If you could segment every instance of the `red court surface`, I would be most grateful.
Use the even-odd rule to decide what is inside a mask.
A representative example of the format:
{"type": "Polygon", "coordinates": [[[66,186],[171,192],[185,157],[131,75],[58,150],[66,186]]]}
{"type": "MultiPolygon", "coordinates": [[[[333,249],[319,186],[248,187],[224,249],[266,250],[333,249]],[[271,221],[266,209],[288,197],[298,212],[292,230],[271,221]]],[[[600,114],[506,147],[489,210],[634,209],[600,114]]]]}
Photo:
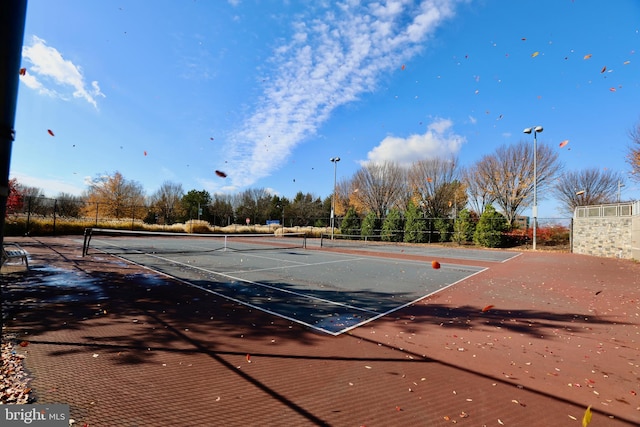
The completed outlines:
{"type": "MultiPolygon", "coordinates": [[[[483,271],[410,306],[338,336],[330,336],[161,277],[108,256],[81,257],[82,243],[75,238],[9,238],[31,253],[32,272],[2,274],[5,311],[9,316],[7,329],[29,344],[18,348],[33,379],[30,384],[38,403],[69,403],[76,425],[99,426],[253,425],[408,426],[580,426],[585,409],[591,405],[594,414],[590,426],[630,426],[640,424],[640,327],[640,265],[631,261],[555,253],[527,252],[505,263],[486,263],[483,271]]],[[[439,262],[465,264],[461,261],[443,259],[439,262]]],[[[425,258],[425,268],[431,268],[431,258],[425,258]]]]}

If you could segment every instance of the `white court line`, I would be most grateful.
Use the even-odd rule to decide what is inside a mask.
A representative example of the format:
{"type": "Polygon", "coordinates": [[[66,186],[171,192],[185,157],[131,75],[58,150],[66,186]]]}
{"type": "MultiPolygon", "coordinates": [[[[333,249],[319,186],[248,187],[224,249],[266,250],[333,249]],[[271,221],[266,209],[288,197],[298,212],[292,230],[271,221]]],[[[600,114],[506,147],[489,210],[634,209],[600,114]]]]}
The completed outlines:
{"type": "Polygon", "coordinates": [[[378,312],[359,307],[333,301],[286,289],[279,288],[275,286],[249,280],[223,273],[210,270],[190,264],[177,261],[157,255],[142,253],[142,254],[171,263],[191,268],[227,278],[233,280],[250,284],[290,294],[309,299],[323,302],[332,305],[344,307],[363,312],[374,313],[378,314],[378,312]]]}
{"type": "MultiPolygon", "coordinates": [[[[212,290],[189,281],[123,257],[118,255],[108,254],[170,278],[179,282],[232,301],[281,318],[333,336],[337,336],[366,324],[411,305],[430,296],[438,293],[489,268],[483,267],[478,271],[466,276],[439,289],[382,313],[346,304],[324,299],[293,291],[280,288],[265,284],[244,279],[204,268],[136,250],[138,254],[147,256],[202,271],[234,280],[263,287],[309,299],[323,302],[331,305],[343,307],[374,315],[364,321],[357,323],[336,332],[325,329],[299,319],[288,316],[268,309],[264,307],[241,300],[217,291],[212,290]]],[[[416,264],[421,262],[413,261],[392,260],[396,263],[416,264]]],[[[311,264],[307,266],[344,262],[342,260],[311,264]]],[[[354,258],[358,260],[381,257],[374,256],[354,258]]],[[[118,246],[105,241],[104,243],[123,249],[118,246]]],[[[345,259],[350,261],[355,259],[345,259]]]]}
{"type": "Polygon", "coordinates": [[[228,272],[233,274],[242,273],[249,273],[265,271],[282,270],[304,267],[317,266],[321,265],[334,264],[348,262],[352,262],[367,259],[365,258],[360,257],[356,258],[352,258],[340,260],[319,262],[317,263],[299,263],[298,265],[284,266],[272,267],[256,269],[244,270],[239,270],[228,272]]]}
{"type": "Polygon", "coordinates": [[[337,336],[373,321],[399,310],[414,304],[432,295],[434,295],[450,287],[467,279],[488,269],[488,267],[483,269],[458,280],[449,284],[444,287],[427,294],[415,299],[414,300],[396,307],[383,313],[378,314],[364,321],[341,330],[335,333],[334,335],[337,336]]]}

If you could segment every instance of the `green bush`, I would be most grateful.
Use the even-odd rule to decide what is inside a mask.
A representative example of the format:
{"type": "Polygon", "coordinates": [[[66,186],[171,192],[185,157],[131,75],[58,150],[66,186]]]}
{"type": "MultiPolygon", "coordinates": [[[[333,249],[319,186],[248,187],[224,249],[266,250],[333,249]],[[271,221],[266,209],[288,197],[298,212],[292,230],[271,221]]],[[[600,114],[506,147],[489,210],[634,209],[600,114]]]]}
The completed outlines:
{"type": "Polygon", "coordinates": [[[497,212],[492,205],[488,205],[478,221],[473,239],[476,244],[481,246],[493,248],[502,246],[504,242],[503,234],[508,228],[506,218],[501,213],[497,212]]]}
{"type": "Polygon", "coordinates": [[[452,222],[447,218],[437,218],[434,222],[434,227],[438,234],[438,242],[445,242],[450,241],[451,237],[452,227],[452,222]]]}
{"type": "Polygon", "coordinates": [[[343,218],[340,226],[340,230],[341,234],[352,236],[351,235],[360,235],[359,225],[359,221],[358,216],[354,208],[350,207],[343,218]]]}
{"type": "Polygon", "coordinates": [[[405,213],[404,236],[403,241],[409,243],[422,243],[426,241],[427,232],[426,223],[422,217],[422,213],[417,205],[416,206],[411,200],[408,205],[405,213]]]}
{"type": "Polygon", "coordinates": [[[376,215],[373,211],[372,211],[367,214],[362,222],[361,231],[361,236],[374,236],[378,235],[381,223],[380,219],[376,215]]]}
{"type": "Polygon", "coordinates": [[[476,213],[468,210],[469,209],[464,209],[459,212],[454,224],[453,237],[453,241],[459,244],[472,242],[478,220],[479,219],[476,213]]]}
{"type": "Polygon", "coordinates": [[[402,218],[400,212],[396,209],[392,209],[385,218],[383,222],[381,234],[381,240],[385,241],[396,242],[400,242],[403,240],[402,225],[402,218]]]}

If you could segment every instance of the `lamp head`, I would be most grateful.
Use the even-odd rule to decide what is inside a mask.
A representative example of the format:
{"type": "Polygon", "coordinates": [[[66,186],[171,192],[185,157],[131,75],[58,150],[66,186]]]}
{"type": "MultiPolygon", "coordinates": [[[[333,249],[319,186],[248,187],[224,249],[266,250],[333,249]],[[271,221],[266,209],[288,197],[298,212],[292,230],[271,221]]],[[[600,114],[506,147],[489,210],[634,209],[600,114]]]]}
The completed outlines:
{"type": "Polygon", "coordinates": [[[536,126],[534,130],[536,131],[534,132],[541,133],[543,131],[543,127],[541,126],[536,126]]]}
{"type": "Polygon", "coordinates": [[[334,157],[329,160],[332,162],[339,162],[340,160],[340,158],[338,157],[334,157]]]}
{"type": "Polygon", "coordinates": [[[522,131],[524,132],[522,133],[531,134],[532,130],[532,128],[526,128],[522,131]]]}

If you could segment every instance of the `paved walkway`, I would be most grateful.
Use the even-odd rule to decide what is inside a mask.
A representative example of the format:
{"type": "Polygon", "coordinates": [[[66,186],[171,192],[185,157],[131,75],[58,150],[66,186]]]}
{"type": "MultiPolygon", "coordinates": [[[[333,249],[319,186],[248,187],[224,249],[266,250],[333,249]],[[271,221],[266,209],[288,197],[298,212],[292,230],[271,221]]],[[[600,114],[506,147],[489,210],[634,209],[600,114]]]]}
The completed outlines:
{"type": "Polygon", "coordinates": [[[25,364],[33,377],[31,384],[39,403],[68,403],[77,426],[176,426],[180,425],[271,426],[446,426],[452,424],[474,426],[579,426],[588,404],[594,411],[591,426],[631,426],[640,424],[640,356],[637,349],[640,338],[640,265],[631,261],[539,252],[525,254],[504,264],[490,264],[489,269],[397,313],[337,337],[317,333],[293,323],[181,285],[107,256],[81,257],[81,245],[76,238],[12,238],[31,253],[32,272],[3,274],[3,294],[9,329],[30,344],[17,350],[26,353],[25,364]]]}

